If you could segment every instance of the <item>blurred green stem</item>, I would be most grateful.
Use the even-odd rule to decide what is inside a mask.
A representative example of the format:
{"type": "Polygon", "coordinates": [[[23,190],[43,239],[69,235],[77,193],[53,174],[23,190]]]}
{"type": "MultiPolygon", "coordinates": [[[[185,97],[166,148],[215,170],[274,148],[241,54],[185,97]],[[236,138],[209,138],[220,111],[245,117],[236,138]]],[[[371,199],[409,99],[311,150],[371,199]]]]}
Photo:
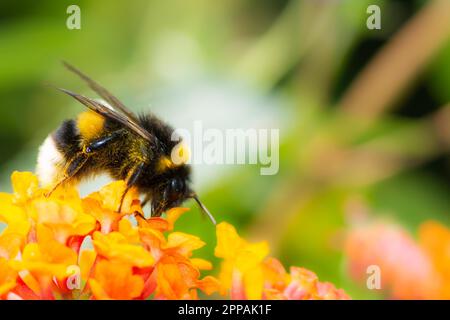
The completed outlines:
{"type": "Polygon", "coordinates": [[[311,1],[306,1],[292,0],[274,24],[248,51],[237,65],[235,71],[235,78],[243,79],[260,87],[267,90],[274,86],[303,56],[315,42],[320,41],[321,37],[330,25],[331,18],[336,11],[338,3],[330,5],[330,3],[322,4],[311,1]],[[292,34],[298,35],[293,39],[292,34]]]}
{"type": "Polygon", "coordinates": [[[372,60],[356,79],[344,95],[340,103],[341,107],[347,112],[368,119],[373,119],[379,116],[394,104],[397,99],[429,61],[449,38],[450,32],[450,0],[435,0],[430,2],[398,32],[372,60]]]}

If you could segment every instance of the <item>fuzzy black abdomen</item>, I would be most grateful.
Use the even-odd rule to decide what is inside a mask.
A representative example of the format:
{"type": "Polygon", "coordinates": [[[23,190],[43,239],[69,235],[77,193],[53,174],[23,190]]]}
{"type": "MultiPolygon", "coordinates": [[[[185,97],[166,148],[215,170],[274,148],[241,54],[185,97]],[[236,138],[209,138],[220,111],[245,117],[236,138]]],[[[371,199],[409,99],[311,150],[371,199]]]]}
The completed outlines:
{"type": "Polygon", "coordinates": [[[85,157],[86,160],[73,177],[78,180],[88,176],[103,173],[108,173],[115,179],[125,179],[128,161],[129,145],[126,141],[127,139],[127,133],[123,130],[114,140],[104,144],[99,149],[89,153],[86,152],[88,147],[109,136],[115,132],[119,132],[116,124],[105,122],[104,127],[95,137],[89,138],[83,136],[76,120],[66,120],[61,125],[52,135],[56,147],[63,156],[65,164],[62,167],[69,164],[74,161],[81,161],[78,159],[85,157]]]}
{"type": "Polygon", "coordinates": [[[57,149],[64,155],[66,159],[70,159],[74,156],[81,151],[80,145],[81,137],[77,128],[75,120],[65,120],[61,125],[52,135],[56,145],[57,149]]]}

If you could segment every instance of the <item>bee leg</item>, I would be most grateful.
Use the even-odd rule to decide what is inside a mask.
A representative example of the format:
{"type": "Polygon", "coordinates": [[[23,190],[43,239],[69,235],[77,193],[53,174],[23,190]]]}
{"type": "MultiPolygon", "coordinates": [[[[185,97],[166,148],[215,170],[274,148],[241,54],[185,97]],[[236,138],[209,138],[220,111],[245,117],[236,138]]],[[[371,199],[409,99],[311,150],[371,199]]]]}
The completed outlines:
{"type": "MultiPolygon", "coordinates": [[[[141,208],[143,209],[148,202],[150,201],[151,197],[148,193],[144,198],[144,199],[141,203],[141,208]]],[[[146,218],[144,214],[139,212],[136,212],[135,215],[136,215],[145,220],[146,220],[146,218]]]]}
{"type": "Polygon", "coordinates": [[[151,199],[151,196],[150,195],[146,195],[142,203],[141,202],[141,207],[144,208],[148,203],[151,199]]]}
{"type": "Polygon", "coordinates": [[[56,189],[58,187],[74,176],[83,166],[91,155],[95,152],[105,147],[111,142],[117,138],[120,137],[123,130],[120,129],[104,137],[102,137],[92,141],[87,145],[83,147],[83,151],[79,152],[75,158],[70,162],[65,173],[64,178],[55,185],[49,192],[45,194],[46,197],[50,196],[56,189]]]}
{"type": "Polygon", "coordinates": [[[144,167],[144,163],[140,163],[132,170],[126,181],[126,187],[121,197],[121,199],[119,207],[118,212],[121,212],[122,206],[126,195],[131,188],[131,187],[135,185],[140,176],[142,172],[144,167]]]}
{"type": "Polygon", "coordinates": [[[69,178],[65,177],[62,179],[54,185],[51,189],[52,190],[50,190],[44,194],[45,197],[49,197],[58,187],[68,180],[68,179],[69,178]]]}
{"type": "Polygon", "coordinates": [[[94,140],[84,147],[83,152],[87,154],[89,154],[99,150],[103,148],[113,141],[120,137],[123,131],[122,129],[115,131],[108,135],[94,140]]]}
{"type": "Polygon", "coordinates": [[[46,197],[49,197],[59,186],[63,184],[67,181],[69,180],[81,169],[88,159],[88,155],[82,152],[81,152],[77,154],[77,155],[68,165],[65,173],[63,178],[58,182],[55,185],[50,191],[45,194],[46,197]]]}

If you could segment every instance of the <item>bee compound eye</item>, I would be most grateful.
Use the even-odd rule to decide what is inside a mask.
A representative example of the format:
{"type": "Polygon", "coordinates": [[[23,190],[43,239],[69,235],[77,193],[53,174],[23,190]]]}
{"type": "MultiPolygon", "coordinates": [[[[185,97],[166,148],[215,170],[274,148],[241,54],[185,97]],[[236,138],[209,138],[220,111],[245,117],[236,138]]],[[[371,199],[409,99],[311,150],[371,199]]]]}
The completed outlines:
{"type": "Polygon", "coordinates": [[[170,184],[172,191],[173,191],[178,193],[182,191],[184,184],[182,180],[178,179],[172,179],[170,184]]]}

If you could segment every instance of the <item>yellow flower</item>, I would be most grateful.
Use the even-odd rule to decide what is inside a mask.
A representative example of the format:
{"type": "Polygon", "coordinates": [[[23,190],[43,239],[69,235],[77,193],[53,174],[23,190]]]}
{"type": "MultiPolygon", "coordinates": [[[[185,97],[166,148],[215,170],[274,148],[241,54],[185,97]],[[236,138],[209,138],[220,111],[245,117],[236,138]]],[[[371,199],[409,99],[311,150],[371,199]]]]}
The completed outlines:
{"type": "Polygon", "coordinates": [[[264,282],[262,266],[262,262],[269,252],[269,248],[267,242],[261,242],[252,244],[239,237],[234,227],[227,223],[223,222],[217,225],[217,245],[215,249],[215,255],[220,258],[224,259],[219,279],[222,285],[221,292],[222,294],[231,289],[231,297],[237,299],[261,299],[264,282]]]}
{"type": "Polygon", "coordinates": [[[221,292],[224,296],[229,290],[232,299],[350,299],[343,291],[336,289],[332,284],[319,282],[317,276],[312,272],[303,268],[292,267],[288,275],[280,262],[273,258],[267,257],[269,252],[268,243],[262,242],[252,244],[239,237],[234,227],[224,222],[217,225],[217,245],[215,251],[216,256],[225,259],[222,263],[219,279],[222,287],[221,292]]]}
{"type": "Polygon", "coordinates": [[[12,204],[12,197],[7,197],[11,195],[0,193],[0,222],[5,223],[6,227],[0,235],[0,257],[11,259],[15,258],[25,244],[27,238],[31,227],[31,224],[25,210],[12,204]]]}
{"type": "Polygon", "coordinates": [[[0,222],[6,223],[7,227],[2,234],[13,233],[18,234],[26,238],[31,226],[26,209],[23,205],[24,205],[40,194],[36,177],[30,173],[26,173],[14,172],[11,178],[14,194],[0,193],[0,222]]]}
{"type": "Polygon", "coordinates": [[[12,198],[13,203],[18,205],[23,204],[35,198],[39,197],[43,194],[43,190],[39,189],[39,184],[38,180],[36,176],[29,172],[20,172],[14,171],[11,177],[13,189],[13,193],[12,198]]]}
{"type": "Polygon", "coordinates": [[[12,289],[16,286],[17,272],[9,266],[8,260],[0,257],[0,299],[6,295],[12,289]]]}

